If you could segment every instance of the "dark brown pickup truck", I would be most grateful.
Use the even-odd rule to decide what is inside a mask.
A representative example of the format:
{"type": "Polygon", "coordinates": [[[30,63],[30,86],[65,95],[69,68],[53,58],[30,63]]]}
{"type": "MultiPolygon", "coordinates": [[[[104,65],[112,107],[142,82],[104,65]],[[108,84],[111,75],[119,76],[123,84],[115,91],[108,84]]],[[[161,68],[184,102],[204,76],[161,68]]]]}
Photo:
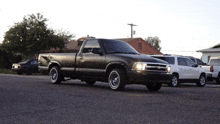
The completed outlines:
{"type": "Polygon", "coordinates": [[[128,84],[141,84],[145,85],[151,91],[158,91],[161,87],[163,83],[169,83],[171,79],[170,68],[165,61],[154,58],[147,55],[143,55],[139,53],[132,47],[128,43],[121,41],[106,39],[99,39],[91,38],[84,41],[78,53],[52,53],[40,54],[38,59],[39,63],[39,71],[43,73],[45,72],[49,73],[50,77],[52,83],[57,84],[61,83],[61,81],[64,81],[64,77],[69,77],[72,79],[79,79],[86,82],[87,84],[92,85],[97,81],[108,82],[112,90],[121,90],[128,84]]]}

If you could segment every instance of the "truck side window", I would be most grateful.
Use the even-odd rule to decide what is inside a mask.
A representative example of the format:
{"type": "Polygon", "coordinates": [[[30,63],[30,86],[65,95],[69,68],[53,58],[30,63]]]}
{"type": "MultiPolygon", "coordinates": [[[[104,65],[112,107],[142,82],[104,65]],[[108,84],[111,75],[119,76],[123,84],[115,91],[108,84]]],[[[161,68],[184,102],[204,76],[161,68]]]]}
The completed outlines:
{"type": "Polygon", "coordinates": [[[177,58],[178,60],[178,65],[185,66],[187,65],[185,58],[181,58],[179,57],[177,58]]]}
{"type": "Polygon", "coordinates": [[[100,46],[98,42],[98,40],[91,40],[87,41],[87,42],[84,47],[83,49],[83,53],[91,53],[93,48],[100,48],[100,46]]]}
{"type": "Polygon", "coordinates": [[[195,65],[192,60],[188,59],[186,59],[187,66],[192,67],[194,65],[195,65]]]}
{"type": "Polygon", "coordinates": [[[196,63],[195,59],[193,58],[189,58],[195,63],[196,63]]]}

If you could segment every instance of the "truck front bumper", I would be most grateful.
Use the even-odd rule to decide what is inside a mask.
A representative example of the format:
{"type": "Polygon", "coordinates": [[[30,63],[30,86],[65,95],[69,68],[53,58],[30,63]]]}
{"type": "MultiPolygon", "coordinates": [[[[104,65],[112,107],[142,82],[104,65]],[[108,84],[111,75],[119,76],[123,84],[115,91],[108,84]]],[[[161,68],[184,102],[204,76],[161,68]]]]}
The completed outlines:
{"type": "Polygon", "coordinates": [[[167,73],[155,72],[138,71],[137,71],[132,71],[128,72],[129,83],[134,84],[145,84],[160,83],[170,83],[172,79],[172,74],[167,73]]]}

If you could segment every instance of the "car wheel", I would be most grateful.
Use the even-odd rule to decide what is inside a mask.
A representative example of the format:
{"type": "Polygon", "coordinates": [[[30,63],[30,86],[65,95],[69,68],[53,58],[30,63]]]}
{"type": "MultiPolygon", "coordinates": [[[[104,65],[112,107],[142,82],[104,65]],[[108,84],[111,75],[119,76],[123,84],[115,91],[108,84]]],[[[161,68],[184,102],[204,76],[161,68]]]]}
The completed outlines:
{"type": "Polygon", "coordinates": [[[216,80],[216,83],[219,84],[220,84],[220,74],[219,74],[216,80]]]}
{"type": "Polygon", "coordinates": [[[127,79],[126,76],[126,72],[124,70],[120,69],[113,69],[110,73],[108,78],[108,82],[110,86],[111,89],[114,90],[120,90],[124,89],[127,79]]]}
{"type": "Polygon", "coordinates": [[[91,86],[95,84],[96,81],[86,81],[87,84],[91,86]]]}
{"type": "Polygon", "coordinates": [[[162,87],[162,83],[156,83],[152,84],[145,86],[147,87],[149,91],[157,91],[162,87]]]}
{"type": "Polygon", "coordinates": [[[55,67],[51,67],[53,68],[51,69],[49,74],[51,82],[51,83],[56,84],[60,84],[62,80],[63,79],[61,74],[60,69],[58,66],[53,66],[55,67]]]}
{"type": "Polygon", "coordinates": [[[31,69],[27,69],[26,74],[28,75],[32,75],[32,70],[31,69]]]}
{"type": "Polygon", "coordinates": [[[20,72],[17,72],[18,75],[22,75],[24,73],[20,72]]]}
{"type": "Polygon", "coordinates": [[[173,76],[171,82],[172,83],[167,84],[172,87],[176,87],[179,86],[179,82],[178,75],[177,74],[173,74],[173,76]]]}
{"type": "Polygon", "coordinates": [[[200,77],[198,82],[196,83],[198,87],[199,86],[201,87],[205,86],[206,82],[206,78],[204,74],[203,73],[200,77]]]}

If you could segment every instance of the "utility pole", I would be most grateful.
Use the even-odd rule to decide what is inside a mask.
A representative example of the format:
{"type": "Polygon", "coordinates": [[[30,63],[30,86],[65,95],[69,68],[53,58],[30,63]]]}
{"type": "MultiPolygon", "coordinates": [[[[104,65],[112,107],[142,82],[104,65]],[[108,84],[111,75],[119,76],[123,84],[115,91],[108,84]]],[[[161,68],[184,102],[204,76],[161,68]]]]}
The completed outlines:
{"type": "Polygon", "coordinates": [[[135,25],[131,23],[132,24],[127,24],[131,26],[131,38],[133,38],[133,26],[137,26],[139,25],[135,25]]]}

